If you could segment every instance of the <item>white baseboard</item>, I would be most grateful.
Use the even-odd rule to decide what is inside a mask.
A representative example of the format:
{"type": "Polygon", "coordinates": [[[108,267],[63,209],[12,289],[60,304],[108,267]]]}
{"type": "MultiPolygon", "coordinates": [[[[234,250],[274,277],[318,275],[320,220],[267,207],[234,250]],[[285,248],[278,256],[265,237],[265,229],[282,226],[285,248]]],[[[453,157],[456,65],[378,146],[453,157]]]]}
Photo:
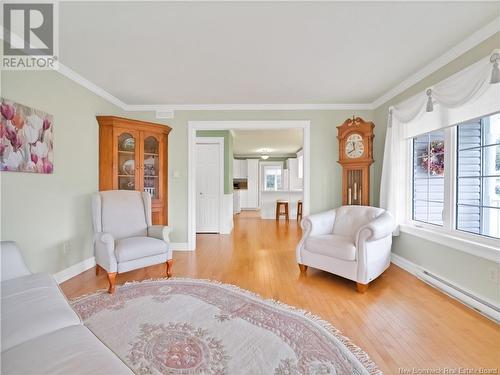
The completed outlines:
{"type": "Polygon", "coordinates": [[[170,242],[170,248],[174,251],[194,251],[194,249],[190,249],[189,246],[190,245],[186,242],[180,243],[174,243],[170,242]]]}
{"type": "Polygon", "coordinates": [[[414,263],[396,254],[391,254],[391,262],[415,276],[424,282],[446,294],[452,298],[477,311],[486,317],[500,324],[500,306],[495,302],[478,295],[438,275],[433,274],[414,263]]]}
{"type": "MultiPolygon", "coordinates": [[[[53,275],[55,279],[59,284],[84,272],[96,265],[95,258],[96,257],[92,257],[71,266],[63,270],[58,272],[53,275]]],[[[194,251],[189,249],[188,243],[170,243],[170,246],[173,251],[194,251]]]]}
{"type": "Polygon", "coordinates": [[[95,258],[96,257],[92,257],[71,266],[61,271],[60,271],[53,275],[56,281],[60,284],[65,281],[80,274],[81,273],[95,266],[96,265],[95,258]]]}
{"type": "Polygon", "coordinates": [[[414,263],[396,254],[392,253],[391,256],[391,262],[396,265],[410,273],[414,275],[417,275],[417,273],[421,272],[422,269],[414,263]]]}

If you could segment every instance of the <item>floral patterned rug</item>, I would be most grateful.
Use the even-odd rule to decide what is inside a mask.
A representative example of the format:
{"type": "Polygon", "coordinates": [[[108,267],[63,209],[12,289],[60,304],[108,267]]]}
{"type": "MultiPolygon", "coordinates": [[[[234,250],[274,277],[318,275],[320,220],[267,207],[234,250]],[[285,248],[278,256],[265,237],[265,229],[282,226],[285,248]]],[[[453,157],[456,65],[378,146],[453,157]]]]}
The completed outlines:
{"type": "Polygon", "coordinates": [[[103,291],[76,299],[72,303],[88,328],[126,363],[137,374],[271,374],[277,375],[314,374],[382,374],[363,350],[353,344],[328,323],[309,313],[271,300],[265,300],[249,291],[243,290],[235,286],[204,280],[174,278],[167,280],[151,280],[129,283],[117,287],[115,294],[111,295],[103,291]]]}

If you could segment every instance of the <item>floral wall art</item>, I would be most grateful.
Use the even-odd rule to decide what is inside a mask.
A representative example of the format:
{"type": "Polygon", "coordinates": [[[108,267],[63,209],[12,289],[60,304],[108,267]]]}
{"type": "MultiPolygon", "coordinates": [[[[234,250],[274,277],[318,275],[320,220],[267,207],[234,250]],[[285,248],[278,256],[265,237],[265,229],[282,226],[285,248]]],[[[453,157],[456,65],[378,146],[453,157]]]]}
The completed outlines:
{"type": "Polygon", "coordinates": [[[42,111],[35,109],[1,98],[0,110],[1,114],[0,143],[0,171],[7,171],[30,172],[49,174],[53,172],[53,116],[42,111]]]}

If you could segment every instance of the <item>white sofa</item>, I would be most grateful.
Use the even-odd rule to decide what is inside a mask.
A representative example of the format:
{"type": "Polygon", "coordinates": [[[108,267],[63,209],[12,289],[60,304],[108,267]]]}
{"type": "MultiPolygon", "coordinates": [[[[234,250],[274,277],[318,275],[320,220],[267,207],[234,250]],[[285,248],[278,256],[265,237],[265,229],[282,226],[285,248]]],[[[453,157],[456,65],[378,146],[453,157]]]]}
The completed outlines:
{"type": "Polygon", "coordinates": [[[71,308],[56,282],[50,275],[42,273],[32,274],[28,269],[16,244],[4,241],[0,243],[1,249],[1,370],[2,375],[81,374],[134,374],[131,370],[109,349],[100,341],[82,323],[79,317],[71,308]]]}
{"type": "Polygon", "coordinates": [[[326,212],[308,216],[302,220],[303,236],[296,249],[296,258],[302,273],[306,272],[308,266],[319,269],[356,281],[358,292],[365,292],[370,282],[376,278],[387,269],[390,263],[392,236],[394,225],[393,217],[386,211],[380,208],[365,206],[343,206],[326,212]]]}

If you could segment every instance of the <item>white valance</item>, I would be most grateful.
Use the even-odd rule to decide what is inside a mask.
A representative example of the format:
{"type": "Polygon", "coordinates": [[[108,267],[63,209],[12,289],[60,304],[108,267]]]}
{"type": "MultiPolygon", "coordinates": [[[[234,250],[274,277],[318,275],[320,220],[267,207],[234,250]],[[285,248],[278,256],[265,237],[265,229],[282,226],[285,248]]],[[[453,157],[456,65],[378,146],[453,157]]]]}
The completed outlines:
{"type": "Polygon", "coordinates": [[[404,180],[406,158],[401,156],[406,155],[406,144],[405,139],[439,129],[451,126],[500,111],[500,50],[495,50],[491,54],[468,67],[409,99],[390,108],[384,153],[380,198],[380,205],[392,213],[398,224],[404,214],[406,187],[407,181],[404,180]]]}
{"type": "Polygon", "coordinates": [[[403,127],[403,137],[408,138],[431,131],[455,125],[459,123],[499,111],[500,107],[500,85],[491,84],[494,69],[498,69],[498,61],[500,57],[500,50],[495,50],[491,54],[468,67],[409,99],[391,108],[392,118],[391,125],[398,123],[403,127]]]}

